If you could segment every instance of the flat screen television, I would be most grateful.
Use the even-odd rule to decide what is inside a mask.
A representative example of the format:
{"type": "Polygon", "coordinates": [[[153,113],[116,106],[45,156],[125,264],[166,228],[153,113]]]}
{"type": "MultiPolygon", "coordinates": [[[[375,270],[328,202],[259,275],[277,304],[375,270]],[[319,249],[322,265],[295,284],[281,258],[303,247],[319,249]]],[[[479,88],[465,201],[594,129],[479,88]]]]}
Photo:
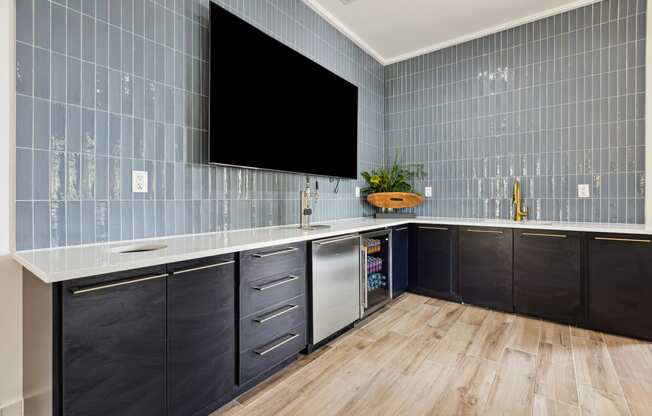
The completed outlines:
{"type": "Polygon", "coordinates": [[[358,87],[280,42],[214,3],[210,2],[210,85],[209,162],[216,164],[343,178],[357,179],[358,87]]]}

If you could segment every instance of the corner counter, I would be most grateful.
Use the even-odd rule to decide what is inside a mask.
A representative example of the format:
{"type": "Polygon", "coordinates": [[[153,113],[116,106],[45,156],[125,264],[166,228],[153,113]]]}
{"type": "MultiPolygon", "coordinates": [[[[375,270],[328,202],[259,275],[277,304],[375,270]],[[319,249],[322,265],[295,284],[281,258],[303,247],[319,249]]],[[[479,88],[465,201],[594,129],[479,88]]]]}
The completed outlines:
{"type": "Polygon", "coordinates": [[[178,236],[153,239],[25,251],[15,252],[13,256],[15,260],[45,283],[50,283],[165,264],[242,251],[331,237],[351,233],[355,233],[407,224],[436,224],[458,226],[513,228],[641,235],[652,234],[652,226],[621,224],[560,223],[556,222],[530,221],[519,223],[508,220],[493,220],[461,219],[430,217],[419,217],[412,219],[385,219],[363,218],[340,220],[321,223],[331,226],[326,229],[306,231],[298,229],[296,225],[290,225],[178,236]],[[159,244],[167,247],[156,251],[135,253],[116,253],[115,248],[135,243],[159,244]]]}

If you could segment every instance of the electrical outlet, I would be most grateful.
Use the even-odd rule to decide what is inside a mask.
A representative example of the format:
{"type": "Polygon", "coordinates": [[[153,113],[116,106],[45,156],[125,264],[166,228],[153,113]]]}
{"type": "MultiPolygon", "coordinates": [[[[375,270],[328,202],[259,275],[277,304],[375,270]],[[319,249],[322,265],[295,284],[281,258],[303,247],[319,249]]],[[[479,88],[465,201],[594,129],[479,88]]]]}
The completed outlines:
{"type": "Polygon", "coordinates": [[[355,197],[359,197],[361,196],[361,192],[360,187],[357,187],[356,185],[355,190],[355,197]]]}
{"type": "Polygon", "coordinates": [[[148,171],[132,171],[132,193],[148,193],[148,171]]]}
{"type": "Polygon", "coordinates": [[[589,184],[579,184],[578,187],[578,198],[589,198],[590,196],[590,188],[589,184]]]}
{"type": "Polygon", "coordinates": [[[425,188],[425,197],[432,197],[432,187],[428,186],[426,187],[425,188]]]}

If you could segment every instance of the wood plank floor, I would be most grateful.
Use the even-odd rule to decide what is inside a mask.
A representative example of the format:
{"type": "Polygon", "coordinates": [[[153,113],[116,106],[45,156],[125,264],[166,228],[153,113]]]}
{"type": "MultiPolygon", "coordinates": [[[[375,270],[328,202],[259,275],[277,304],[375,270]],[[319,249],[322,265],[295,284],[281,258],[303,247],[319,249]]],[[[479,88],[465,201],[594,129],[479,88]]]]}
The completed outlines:
{"type": "Polygon", "coordinates": [[[635,416],[652,415],[652,344],[533,319],[438,300],[407,293],[396,300],[387,308],[310,356],[302,356],[292,365],[216,412],[211,416],[280,415],[627,415],[635,416]]]}

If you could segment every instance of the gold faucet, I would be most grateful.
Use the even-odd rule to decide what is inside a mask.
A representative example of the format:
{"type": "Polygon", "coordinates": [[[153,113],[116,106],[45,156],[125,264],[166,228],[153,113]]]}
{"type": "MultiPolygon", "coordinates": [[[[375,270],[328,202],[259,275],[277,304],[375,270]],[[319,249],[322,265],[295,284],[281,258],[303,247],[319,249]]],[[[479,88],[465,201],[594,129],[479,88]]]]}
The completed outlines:
{"type": "Polygon", "coordinates": [[[515,210],[514,215],[514,219],[516,222],[520,222],[524,219],[528,217],[528,213],[527,209],[523,209],[522,205],[521,196],[521,186],[520,182],[517,178],[514,183],[513,192],[513,203],[515,210]]]}

